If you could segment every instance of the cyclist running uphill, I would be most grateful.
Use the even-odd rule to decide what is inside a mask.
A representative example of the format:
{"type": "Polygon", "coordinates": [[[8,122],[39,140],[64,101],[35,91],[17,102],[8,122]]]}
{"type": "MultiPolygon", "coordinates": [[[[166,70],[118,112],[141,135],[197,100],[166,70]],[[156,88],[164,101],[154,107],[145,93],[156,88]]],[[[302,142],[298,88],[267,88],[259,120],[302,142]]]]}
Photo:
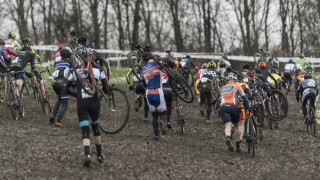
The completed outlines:
{"type": "Polygon", "coordinates": [[[298,88],[296,97],[297,103],[299,100],[301,96],[301,101],[302,105],[303,113],[305,121],[307,121],[306,116],[307,116],[307,112],[306,105],[309,99],[311,100],[311,104],[315,111],[316,96],[317,98],[318,94],[318,90],[316,81],[313,79],[312,78],[310,73],[306,73],[306,74],[304,77],[304,79],[300,84],[298,88]]]}
{"type": "Polygon", "coordinates": [[[269,76],[274,82],[278,82],[277,81],[266,68],[266,63],[264,62],[260,62],[258,65],[258,67],[260,68],[256,69],[257,77],[260,81],[258,81],[258,83],[259,87],[266,91],[268,96],[271,96],[272,93],[272,89],[268,86],[269,82],[267,80],[269,76]]]}
{"type": "Polygon", "coordinates": [[[10,66],[10,70],[13,71],[15,71],[15,76],[16,82],[18,89],[17,95],[19,96],[24,84],[25,70],[26,65],[30,62],[32,71],[37,75],[38,73],[36,69],[35,70],[35,65],[34,61],[35,57],[32,53],[28,51],[29,49],[25,47],[22,48],[22,49],[18,54],[12,61],[10,66]]]}
{"type": "Polygon", "coordinates": [[[227,73],[226,68],[231,67],[229,66],[231,65],[227,66],[225,61],[221,61],[219,65],[219,67],[217,71],[219,74],[225,77],[227,76],[228,72],[227,73]]]}
{"type": "MultiPolygon", "coordinates": [[[[80,68],[72,71],[74,72],[70,74],[66,87],[67,94],[77,97],[77,112],[79,120],[81,130],[82,134],[82,142],[84,149],[84,166],[90,166],[91,159],[90,152],[90,131],[89,124],[90,126],[89,117],[91,120],[91,126],[93,133],[96,147],[97,155],[97,159],[99,163],[103,162],[104,156],[102,155],[101,144],[101,135],[99,129],[99,125],[100,107],[101,107],[99,98],[97,92],[93,95],[89,95],[82,89],[81,82],[77,79],[74,71],[78,72],[82,78],[85,78],[87,82],[90,82],[90,78],[86,72],[80,68]],[[77,92],[73,92],[69,89],[74,81],[76,82],[77,92]]],[[[106,75],[104,71],[99,68],[96,64],[92,64],[93,75],[96,81],[100,80],[102,84],[102,89],[104,93],[108,94],[109,90],[109,87],[106,79],[106,75]]],[[[86,39],[83,37],[81,41],[77,41],[82,44],[86,44],[86,39]]],[[[86,53],[88,51],[83,51],[82,56],[86,57],[91,55],[86,53]]]]}
{"type": "Polygon", "coordinates": [[[6,47],[7,47],[11,49],[15,49],[21,46],[17,40],[16,42],[16,33],[14,32],[9,32],[8,35],[8,39],[6,41],[6,47]]]}
{"type": "Polygon", "coordinates": [[[289,62],[285,65],[284,70],[284,75],[283,73],[284,81],[284,82],[288,82],[288,90],[290,93],[290,88],[292,84],[292,78],[293,72],[295,65],[295,64],[293,59],[289,59],[289,62]]]}
{"type": "Polygon", "coordinates": [[[276,84],[279,85],[282,83],[282,79],[278,74],[277,70],[274,68],[272,68],[271,71],[271,76],[268,76],[267,81],[274,87],[276,87],[276,84]],[[277,81],[275,81],[270,77],[272,77],[277,81]]]}
{"type": "Polygon", "coordinates": [[[246,64],[243,66],[243,70],[242,74],[251,78],[255,76],[256,76],[256,71],[253,69],[252,69],[250,65],[246,64]]]}
{"type": "Polygon", "coordinates": [[[296,67],[294,67],[298,70],[305,69],[307,68],[308,69],[312,69],[312,68],[309,62],[308,62],[303,58],[305,57],[304,53],[300,53],[299,55],[299,59],[297,60],[296,61],[296,67]]]}
{"type": "Polygon", "coordinates": [[[268,70],[272,68],[272,67],[276,67],[277,65],[273,59],[270,55],[270,52],[268,50],[264,50],[263,52],[263,56],[260,58],[259,58],[257,66],[259,66],[260,61],[261,62],[265,62],[266,64],[266,69],[268,70]]]}
{"type": "Polygon", "coordinates": [[[199,88],[200,92],[200,105],[201,109],[200,112],[203,117],[205,113],[204,113],[206,110],[206,121],[207,123],[211,123],[210,117],[212,110],[212,106],[214,105],[215,101],[212,96],[212,79],[217,76],[219,75],[219,73],[215,71],[216,65],[214,62],[209,62],[207,66],[208,70],[204,71],[201,75],[200,78],[199,88]]]}
{"type": "Polygon", "coordinates": [[[234,72],[230,72],[227,77],[228,84],[227,84],[221,88],[220,92],[221,96],[221,100],[220,113],[223,121],[225,125],[225,129],[226,143],[228,147],[229,151],[234,151],[234,148],[231,142],[231,133],[233,125],[235,128],[235,132],[234,132],[236,144],[236,151],[240,153],[241,146],[241,142],[244,131],[244,121],[240,121],[240,117],[239,115],[241,111],[238,107],[239,99],[240,96],[243,100],[243,106],[246,108],[250,108],[249,100],[243,90],[240,86],[236,84],[237,76],[234,72]]]}
{"type": "Polygon", "coordinates": [[[31,53],[35,55],[35,57],[38,61],[39,64],[42,64],[41,57],[34,49],[30,47],[31,42],[30,38],[26,37],[22,39],[22,43],[24,48],[31,52],[31,53]]]}
{"type": "Polygon", "coordinates": [[[187,82],[189,82],[189,75],[190,75],[188,70],[192,71],[191,70],[191,68],[193,68],[197,71],[199,70],[197,66],[195,64],[191,58],[191,55],[186,55],[186,58],[181,60],[180,62],[181,68],[180,67],[183,78],[184,77],[187,82]]]}
{"type": "Polygon", "coordinates": [[[72,69],[70,63],[69,59],[71,55],[71,53],[68,49],[64,49],[60,51],[59,55],[61,55],[61,59],[59,60],[55,59],[55,71],[52,76],[53,76],[54,80],[52,85],[53,89],[58,97],[58,99],[56,103],[54,108],[53,113],[49,120],[49,123],[52,124],[54,123],[56,118],[57,118],[57,122],[55,124],[60,127],[63,127],[63,123],[62,125],[61,120],[67,110],[68,106],[68,95],[66,91],[66,86],[68,79],[70,70],[72,69]],[[61,106],[61,109],[58,116],[57,115],[60,108],[61,106]]]}
{"type": "Polygon", "coordinates": [[[207,70],[207,63],[203,63],[201,67],[197,73],[195,87],[197,89],[195,89],[198,101],[200,104],[200,94],[199,89],[200,77],[203,72],[207,70]]]}
{"type": "MultiPolygon", "coordinates": [[[[170,80],[165,70],[162,70],[161,73],[161,81],[163,89],[164,96],[166,104],[167,110],[167,127],[168,129],[172,129],[172,126],[170,120],[172,112],[172,106],[174,98],[174,96],[172,88],[169,82],[170,80]]],[[[171,71],[174,72],[175,63],[171,59],[167,58],[163,60],[163,64],[171,71]]]]}
{"type": "MultiPolygon", "coordinates": [[[[0,83],[5,80],[5,74],[7,70],[8,69],[12,59],[12,56],[17,56],[17,53],[11,49],[6,47],[5,46],[5,41],[1,39],[0,40],[0,52],[1,50],[0,59],[0,83]]],[[[4,97],[1,96],[1,90],[0,93],[0,101],[2,102],[4,101],[4,97]]]]}
{"type": "MultiPolygon", "coordinates": [[[[133,91],[134,99],[135,97],[134,108],[137,113],[142,105],[142,98],[144,102],[144,117],[143,121],[147,123],[149,122],[148,117],[149,108],[147,102],[147,100],[145,94],[145,87],[143,81],[140,81],[134,74],[133,76],[132,68],[130,68],[126,76],[128,85],[130,91],[133,91]]],[[[141,64],[136,64],[137,65],[133,68],[136,68],[140,73],[142,69],[141,64]]],[[[139,74],[138,75],[139,77],[139,74]]]]}
{"type": "Polygon", "coordinates": [[[145,82],[146,86],[146,94],[148,105],[153,117],[153,122],[152,122],[155,140],[159,140],[159,123],[160,125],[160,128],[163,136],[164,135],[166,134],[166,126],[165,126],[167,118],[167,112],[166,114],[167,109],[162,86],[161,79],[161,71],[156,63],[152,58],[149,49],[143,53],[143,59],[146,63],[146,65],[142,68],[142,72],[141,75],[143,78],[145,82]],[[160,117],[160,124],[158,121],[158,120],[159,115],[160,117]]]}

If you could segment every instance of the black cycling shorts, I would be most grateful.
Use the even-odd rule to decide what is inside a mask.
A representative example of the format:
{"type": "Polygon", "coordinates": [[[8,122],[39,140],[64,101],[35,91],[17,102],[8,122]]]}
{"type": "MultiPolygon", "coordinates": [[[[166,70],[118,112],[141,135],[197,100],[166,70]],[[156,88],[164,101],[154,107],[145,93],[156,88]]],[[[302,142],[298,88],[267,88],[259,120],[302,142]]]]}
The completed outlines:
{"type": "Polygon", "coordinates": [[[220,107],[220,112],[222,119],[224,123],[231,122],[234,124],[237,124],[240,120],[240,109],[235,105],[224,105],[220,107]]]}
{"type": "Polygon", "coordinates": [[[80,122],[84,120],[85,120],[89,121],[89,117],[92,121],[95,121],[99,119],[100,111],[100,102],[98,98],[89,98],[91,99],[82,100],[78,99],[77,104],[77,110],[79,121],[80,122]]]}

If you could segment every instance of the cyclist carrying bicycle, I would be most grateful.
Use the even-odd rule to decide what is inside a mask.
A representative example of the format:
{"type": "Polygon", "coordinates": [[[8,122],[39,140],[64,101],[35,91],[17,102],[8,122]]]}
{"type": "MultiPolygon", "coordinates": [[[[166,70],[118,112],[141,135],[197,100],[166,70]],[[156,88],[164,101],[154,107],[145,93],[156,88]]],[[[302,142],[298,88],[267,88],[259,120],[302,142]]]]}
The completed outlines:
{"type": "Polygon", "coordinates": [[[207,68],[209,68],[201,74],[200,79],[199,87],[200,95],[200,105],[201,109],[200,112],[203,117],[205,113],[204,113],[206,110],[206,121],[207,123],[211,123],[210,117],[212,110],[212,106],[216,103],[213,98],[212,95],[212,82],[213,78],[220,75],[219,73],[215,71],[216,65],[214,62],[210,62],[207,64],[207,68]]]}
{"type": "Polygon", "coordinates": [[[225,129],[226,143],[228,147],[229,151],[234,151],[234,147],[232,146],[231,139],[231,135],[232,127],[235,126],[235,130],[236,152],[240,152],[241,145],[241,141],[244,130],[244,122],[239,123],[240,121],[240,117],[239,115],[241,111],[240,110],[238,106],[239,101],[239,97],[241,97],[243,101],[243,106],[246,108],[250,108],[249,100],[243,90],[240,86],[236,84],[237,76],[234,72],[230,72],[226,78],[227,78],[228,84],[227,84],[220,89],[221,98],[220,113],[223,121],[225,125],[225,129]]]}
{"type": "MultiPolygon", "coordinates": [[[[220,69],[221,68],[220,65],[222,62],[225,64],[225,68],[231,67],[231,63],[228,61],[228,57],[226,56],[222,56],[222,57],[219,61],[217,67],[217,69],[220,69]]],[[[220,74],[223,75],[225,74],[220,74]]]]}
{"type": "MultiPolygon", "coordinates": [[[[147,102],[147,100],[145,94],[145,87],[143,81],[140,81],[134,74],[133,76],[132,68],[130,68],[126,76],[127,81],[129,88],[130,91],[133,91],[134,99],[135,97],[134,108],[137,113],[142,105],[142,98],[144,101],[144,117],[143,121],[147,123],[148,122],[149,122],[148,118],[149,108],[147,102]],[[131,81],[131,77],[132,75],[132,79],[131,81]]],[[[134,68],[135,68],[139,71],[137,72],[141,72],[142,69],[141,64],[136,64],[134,68]]],[[[138,76],[141,74],[137,74],[138,76]]]]}
{"type": "MultiPolygon", "coordinates": [[[[91,120],[91,126],[94,136],[97,153],[97,159],[100,164],[103,161],[104,157],[102,154],[101,145],[101,135],[99,129],[99,125],[100,107],[101,107],[99,98],[97,92],[93,95],[87,94],[82,87],[79,80],[77,80],[76,76],[74,71],[76,71],[81,75],[81,77],[87,80],[87,82],[91,82],[90,78],[88,74],[84,69],[79,69],[74,70],[70,75],[66,87],[67,94],[77,97],[77,110],[80,126],[82,133],[82,142],[84,149],[84,166],[90,166],[91,159],[90,152],[90,140],[89,136],[90,134],[90,130],[89,126],[90,124],[89,117],[91,120]],[[76,82],[77,92],[72,92],[70,89],[72,82],[76,82]]],[[[104,93],[108,94],[109,88],[107,81],[105,72],[99,68],[96,64],[92,64],[92,68],[93,76],[97,83],[99,79],[102,84],[102,89],[104,93]]],[[[83,56],[86,57],[90,56],[85,49],[82,53],[83,56]]],[[[83,37],[83,43],[87,40],[83,37]]],[[[87,84],[85,88],[89,88],[87,84]]]]}
{"type": "Polygon", "coordinates": [[[63,43],[59,43],[58,46],[58,48],[56,52],[55,50],[54,57],[54,62],[56,62],[57,60],[57,62],[61,60],[62,56],[61,58],[60,51],[63,51],[61,50],[65,49],[65,45],[63,43]]]}
{"type": "Polygon", "coordinates": [[[271,70],[271,76],[268,76],[267,81],[274,87],[277,85],[275,84],[280,85],[282,83],[282,79],[281,76],[278,75],[277,69],[273,68],[271,70]],[[275,81],[270,77],[272,76],[276,81],[275,81]]]}
{"type": "Polygon", "coordinates": [[[203,63],[201,67],[197,73],[195,86],[196,90],[196,93],[199,104],[200,102],[200,95],[199,88],[200,78],[202,73],[207,70],[207,63],[203,63]]]}
{"type": "Polygon", "coordinates": [[[257,70],[256,68],[257,78],[261,81],[257,82],[259,83],[259,87],[266,91],[268,96],[270,96],[272,93],[272,89],[267,85],[269,84],[267,80],[269,76],[274,82],[278,82],[277,81],[266,68],[266,64],[265,62],[261,62],[258,64],[259,68],[257,70]]]}
{"type": "Polygon", "coordinates": [[[16,49],[16,48],[21,46],[17,40],[16,42],[16,33],[14,32],[9,32],[8,35],[8,39],[6,41],[6,47],[10,48],[11,49],[16,49]]]}
{"type": "Polygon", "coordinates": [[[309,99],[311,100],[311,104],[315,111],[316,96],[317,98],[318,94],[318,90],[316,81],[313,79],[310,73],[306,73],[303,81],[301,81],[297,91],[296,97],[297,103],[299,100],[301,96],[301,99],[302,106],[304,118],[306,121],[307,112],[306,105],[309,99]]]}
{"type": "Polygon", "coordinates": [[[146,65],[142,68],[142,72],[141,75],[143,78],[145,82],[146,86],[146,93],[148,105],[153,117],[153,122],[152,122],[155,140],[159,140],[159,125],[160,123],[160,128],[163,136],[164,135],[166,134],[166,126],[165,126],[167,119],[167,109],[162,85],[161,80],[161,71],[155,61],[153,60],[149,51],[150,48],[145,48],[142,56],[144,61],[146,62],[146,65]],[[159,116],[160,117],[160,121],[158,123],[158,121],[159,116]]]}
{"type": "Polygon", "coordinates": [[[187,69],[191,70],[191,68],[194,68],[197,72],[199,69],[196,65],[191,58],[191,55],[187,54],[189,55],[186,55],[185,59],[182,59],[180,62],[182,75],[188,83],[189,79],[189,75],[190,75],[188,70],[187,69]]]}
{"type": "Polygon", "coordinates": [[[31,42],[30,38],[26,37],[22,39],[22,43],[24,48],[28,51],[29,51],[33,54],[34,54],[36,59],[37,59],[39,64],[42,64],[41,57],[34,49],[30,47],[31,42]]]}
{"type": "Polygon", "coordinates": [[[66,86],[68,79],[70,71],[72,68],[69,59],[71,55],[71,52],[67,49],[62,49],[59,54],[61,56],[61,60],[55,59],[55,71],[52,76],[53,76],[54,80],[52,85],[53,89],[58,97],[58,99],[55,105],[52,115],[48,121],[52,124],[55,122],[56,116],[57,118],[56,126],[63,127],[63,123],[62,125],[61,120],[67,110],[68,106],[68,99],[69,99],[68,95],[66,91],[66,86]],[[60,108],[61,107],[58,117],[57,116],[57,115],[60,108]]]}
{"type": "Polygon", "coordinates": [[[229,66],[227,66],[225,61],[221,61],[218,69],[217,72],[221,75],[225,77],[227,76],[228,72],[227,73],[226,68],[229,66]]]}
{"type": "Polygon", "coordinates": [[[303,58],[305,57],[304,53],[300,53],[299,55],[299,59],[297,60],[296,61],[296,68],[299,69],[303,69],[307,68],[312,69],[312,68],[309,62],[308,62],[303,58]]]}

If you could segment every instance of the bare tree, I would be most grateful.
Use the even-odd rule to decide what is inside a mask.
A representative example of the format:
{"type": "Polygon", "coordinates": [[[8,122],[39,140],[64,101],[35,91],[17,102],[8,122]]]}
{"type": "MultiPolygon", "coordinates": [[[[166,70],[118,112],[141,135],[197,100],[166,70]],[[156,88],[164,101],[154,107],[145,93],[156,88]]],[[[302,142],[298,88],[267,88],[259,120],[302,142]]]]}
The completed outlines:
{"type": "Polygon", "coordinates": [[[279,9],[279,13],[282,25],[281,30],[281,48],[285,53],[286,51],[286,55],[289,55],[289,42],[287,30],[287,19],[289,8],[289,0],[279,0],[279,5],[280,5],[279,9]]]}
{"type": "MultiPolygon", "coordinates": [[[[134,15],[133,25],[132,40],[131,48],[135,47],[133,46],[139,43],[138,40],[139,42],[139,26],[141,18],[140,15],[140,9],[142,2],[142,0],[137,0],[135,4],[134,15]]],[[[150,37],[149,38],[150,40],[150,37]]]]}
{"type": "Polygon", "coordinates": [[[171,13],[173,20],[175,42],[178,53],[179,52],[183,51],[184,48],[183,43],[182,33],[181,31],[179,11],[180,5],[179,7],[180,1],[181,0],[168,0],[168,2],[170,6],[171,13]]]}
{"type": "Polygon", "coordinates": [[[27,19],[30,6],[27,5],[25,0],[17,0],[13,1],[9,1],[9,10],[12,18],[15,22],[19,30],[19,33],[21,37],[25,37],[29,36],[28,29],[28,23],[27,19]]]}

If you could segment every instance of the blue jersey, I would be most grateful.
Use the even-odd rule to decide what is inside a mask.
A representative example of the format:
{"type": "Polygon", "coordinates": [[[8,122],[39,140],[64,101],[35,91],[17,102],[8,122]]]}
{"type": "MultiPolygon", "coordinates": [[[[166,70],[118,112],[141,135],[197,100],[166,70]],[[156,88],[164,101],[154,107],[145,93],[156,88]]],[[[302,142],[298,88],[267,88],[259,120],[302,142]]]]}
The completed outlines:
{"type": "Polygon", "coordinates": [[[157,66],[156,62],[148,62],[142,69],[142,76],[144,79],[146,83],[146,89],[155,89],[160,88],[162,87],[161,80],[161,71],[159,69],[158,64],[157,66]]]}

